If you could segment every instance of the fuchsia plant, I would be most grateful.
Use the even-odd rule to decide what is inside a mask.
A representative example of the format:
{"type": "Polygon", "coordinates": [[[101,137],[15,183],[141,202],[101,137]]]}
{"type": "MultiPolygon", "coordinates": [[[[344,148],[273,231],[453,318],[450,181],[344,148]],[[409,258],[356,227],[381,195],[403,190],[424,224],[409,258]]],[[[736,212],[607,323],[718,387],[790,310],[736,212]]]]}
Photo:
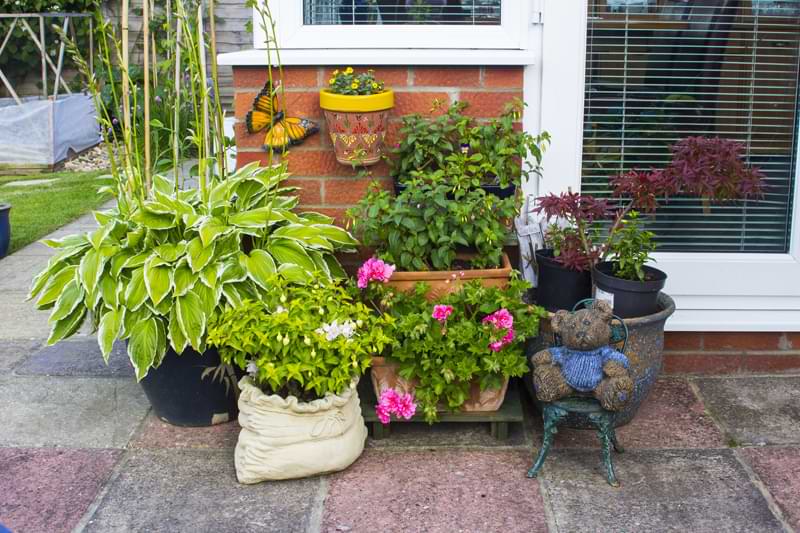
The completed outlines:
{"type": "Polygon", "coordinates": [[[447,319],[453,312],[453,307],[449,305],[435,305],[433,309],[432,317],[437,320],[441,323],[445,323],[447,319]]]}
{"type": "Polygon", "coordinates": [[[403,419],[408,420],[412,418],[416,412],[417,406],[412,393],[399,394],[393,389],[387,389],[382,392],[376,408],[376,413],[381,423],[386,424],[390,423],[391,415],[393,414],[403,419]]]}
{"type": "Polygon", "coordinates": [[[536,213],[543,213],[548,221],[563,220],[567,226],[550,225],[547,237],[549,243],[557,252],[556,260],[567,268],[578,271],[588,270],[598,263],[616,255],[615,245],[618,234],[625,225],[636,225],[636,211],[651,213],[655,211],[660,200],[677,195],[695,196],[715,201],[726,201],[762,197],[765,186],[763,173],[757,167],[748,167],[743,160],[744,145],[728,139],[699,137],[686,137],[672,146],[672,160],[666,168],[643,171],[635,169],[617,176],[611,180],[613,198],[620,199],[615,202],[569,191],[558,195],[550,194],[537,199],[536,213]],[[611,220],[610,228],[604,232],[597,222],[611,220]]]}

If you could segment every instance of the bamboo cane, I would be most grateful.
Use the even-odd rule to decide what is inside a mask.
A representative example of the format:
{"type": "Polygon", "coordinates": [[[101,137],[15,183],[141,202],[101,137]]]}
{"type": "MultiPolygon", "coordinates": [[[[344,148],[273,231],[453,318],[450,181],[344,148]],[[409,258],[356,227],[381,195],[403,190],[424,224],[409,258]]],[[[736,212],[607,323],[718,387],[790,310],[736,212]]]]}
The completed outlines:
{"type": "Polygon", "coordinates": [[[144,78],[143,82],[144,130],[144,164],[145,186],[145,193],[148,194],[151,186],[151,162],[150,129],[150,27],[150,0],[143,0],[143,44],[144,48],[143,53],[143,72],[144,78]]]}
{"type": "Polygon", "coordinates": [[[175,77],[174,81],[175,85],[175,100],[173,130],[173,161],[175,177],[175,189],[177,193],[179,185],[180,153],[179,122],[179,115],[182,80],[181,60],[182,23],[180,9],[180,4],[176,2],[176,6],[179,10],[178,16],[176,16],[176,21],[175,58],[175,77]]]}
{"type": "Polygon", "coordinates": [[[123,126],[129,132],[131,127],[130,106],[129,67],[129,24],[128,20],[129,4],[129,0],[121,0],[121,22],[122,44],[122,77],[123,121],[123,126]]]}
{"type": "Polygon", "coordinates": [[[207,70],[205,52],[205,43],[203,27],[203,14],[202,3],[199,3],[197,13],[197,26],[199,66],[201,78],[201,86],[200,91],[202,103],[202,117],[203,125],[202,130],[204,150],[201,150],[200,168],[201,170],[200,182],[201,186],[201,195],[204,197],[208,182],[208,175],[207,160],[202,159],[210,157],[209,120],[208,89],[207,70]]]}
{"type": "Polygon", "coordinates": [[[220,100],[218,77],[217,53],[215,23],[215,0],[208,0],[208,11],[210,30],[210,51],[212,80],[214,93],[214,118],[216,133],[215,143],[217,148],[216,152],[219,174],[221,178],[225,176],[226,164],[226,160],[224,152],[224,125],[220,100]]]}

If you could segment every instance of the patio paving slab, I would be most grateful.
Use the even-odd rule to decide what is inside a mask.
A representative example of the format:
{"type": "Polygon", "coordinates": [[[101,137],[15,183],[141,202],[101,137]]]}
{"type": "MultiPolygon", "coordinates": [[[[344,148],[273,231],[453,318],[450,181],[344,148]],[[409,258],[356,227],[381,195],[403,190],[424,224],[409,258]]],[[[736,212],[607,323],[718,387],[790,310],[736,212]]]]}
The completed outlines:
{"type": "Polygon", "coordinates": [[[0,260],[0,291],[25,291],[29,290],[32,280],[40,271],[46,267],[49,259],[49,255],[37,254],[21,254],[15,253],[0,260]]]}
{"type": "Polygon", "coordinates": [[[71,531],[91,504],[122,452],[111,450],[0,448],[0,522],[13,531],[21,533],[45,531],[55,533],[71,531]]]}
{"type": "Polygon", "coordinates": [[[388,437],[376,440],[370,437],[366,447],[378,449],[455,448],[473,447],[483,448],[512,447],[527,449],[532,445],[530,432],[525,430],[522,423],[515,423],[509,424],[508,439],[498,440],[490,434],[490,423],[437,423],[431,426],[426,423],[412,423],[402,422],[391,424],[391,432],[388,437]]]}
{"type": "MultiPolygon", "coordinates": [[[[723,436],[706,412],[702,403],[692,391],[688,382],[682,379],[660,379],[656,384],[648,398],[642,405],[633,421],[617,430],[617,435],[622,445],[627,449],[696,448],[712,448],[725,446],[723,436]]],[[[600,442],[596,431],[559,428],[554,443],[554,449],[575,448],[600,448],[600,442]]],[[[534,445],[538,447],[541,443],[543,428],[541,416],[536,415],[534,427],[534,445]]]]}
{"type": "Polygon", "coordinates": [[[704,403],[713,416],[722,426],[727,438],[731,439],[738,444],[800,444],[800,376],[788,376],[786,377],[746,377],[727,379],[700,379],[696,381],[704,403]]]}
{"type": "Polygon", "coordinates": [[[32,339],[20,339],[16,340],[0,340],[0,371],[7,371],[12,369],[20,363],[21,361],[40,349],[44,341],[32,339]]]}
{"type": "Polygon", "coordinates": [[[781,532],[785,529],[770,510],[766,500],[749,478],[745,469],[730,450],[662,450],[634,451],[615,456],[615,468],[622,487],[614,489],[605,482],[600,454],[573,450],[550,453],[542,474],[544,496],[552,508],[557,531],[585,531],[590,523],[592,531],[648,531],[735,532],[781,532]]]}
{"type": "Polygon", "coordinates": [[[0,403],[3,407],[0,411],[0,446],[54,446],[100,448],[117,448],[126,446],[131,436],[149,409],[149,403],[139,385],[132,380],[92,378],[10,376],[0,379],[0,403]]]}
{"type": "Polygon", "coordinates": [[[295,481],[267,482],[254,485],[241,485],[236,481],[232,454],[228,451],[165,450],[159,451],[137,451],[128,452],[118,476],[112,480],[107,491],[93,515],[85,520],[85,531],[105,533],[111,531],[140,532],[305,532],[321,485],[319,477],[295,481]]]}
{"type": "Polygon", "coordinates": [[[129,447],[134,448],[155,449],[172,448],[221,449],[232,450],[235,446],[241,429],[237,421],[214,425],[209,427],[184,427],[174,426],[161,420],[151,411],[134,436],[131,441],[129,447]]]}
{"type": "Polygon", "coordinates": [[[547,531],[544,509],[538,483],[525,477],[530,454],[514,451],[462,451],[448,450],[405,452],[369,450],[346,471],[333,475],[329,480],[329,489],[325,504],[322,531],[383,532],[417,531],[451,533],[462,531],[477,532],[501,531],[505,533],[547,531]]]}
{"type": "Polygon", "coordinates": [[[780,508],[792,528],[800,532],[800,448],[778,447],[767,447],[763,448],[742,448],[736,452],[744,458],[767,488],[780,508]]]}
{"type": "Polygon", "coordinates": [[[27,284],[20,290],[11,290],[3,291],[0,300],[0,316],[5,317],[0,323],[0,340],[17,339],[46,339],[50,331],[50,327],[48,323],[49,311],[38,311],[33,302],[26,301],[27,295],[27,284]]]}
{"type": "Polygon", "coordinates": [[[121,342],[115,343],[110,354],[108,365],[104,362],[99,346],[95,337],[75,337],[50,346],[45,346],[15,368],[15,373],[21,375],[116,377],[135,378],[135,373],[127,354],[125,344],[121,342]]]}

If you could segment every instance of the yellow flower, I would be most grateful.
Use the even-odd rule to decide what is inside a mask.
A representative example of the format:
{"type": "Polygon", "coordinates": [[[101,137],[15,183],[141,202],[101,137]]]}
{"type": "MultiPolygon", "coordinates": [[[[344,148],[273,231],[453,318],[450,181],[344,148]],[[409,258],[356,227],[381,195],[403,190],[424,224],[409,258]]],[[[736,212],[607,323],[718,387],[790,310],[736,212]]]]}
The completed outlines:
{"type": "Polygon", "coordinates": [[[358,81],[354,81],[351,85],[352,90],[353,89],[357,89],[359,86],[359,85],[358,81]]]}
{"type": "Polygon", "coordinates": [[[333,85],[334,84],[336,80],[334,78],[330,78],[332,79],[329,79],[329,85],[333,85]]]}
{"type": "Polygon", "coordinates": [[[374,89],[378,89],[379,86],[378,83],[374,82],[372,84],[372,88],[374,89]]]}
{"type": "Polygon", "coordinates": [[[339,74],[339,70],[337,69],[338,70],[334,70],[332,74],[334,75],[332,76],[335,76],[339,74]]]}
{"type": "Polygon", "coordinates": [[[353,72],[353,68],[351,67],[347,67],[344,72],[346,74],[352,74],[353,72]]]}

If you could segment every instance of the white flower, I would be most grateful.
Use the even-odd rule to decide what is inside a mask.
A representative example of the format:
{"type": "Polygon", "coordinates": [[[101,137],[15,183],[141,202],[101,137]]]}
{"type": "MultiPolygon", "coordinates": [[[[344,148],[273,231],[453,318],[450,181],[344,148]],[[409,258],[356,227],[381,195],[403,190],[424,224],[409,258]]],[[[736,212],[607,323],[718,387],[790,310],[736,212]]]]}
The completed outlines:
{"type": "Polygon", "coordinates": [[[276,308],[275,313],[281,313],[286,312],[286,310],[283,306],[279,305],[276,308]]]}
{"type": "Polygon", "coordinates": [[[251,376],[255,376],[258,372],[258,368],[256,364],[253,360],[249,360],[248,362],[247,360],[246,372],[251,376]]]}
{"type": "Polygon", "coordinates": [[[352,321],[348,320],[339,325],[338,320],[332,322],[324,325],[315,331],[319,334],[324,335],[329,342],[334,340],[340,336],[342,336],[347,339],[349,339],[355,334],[356,324],[352,321]]]}

